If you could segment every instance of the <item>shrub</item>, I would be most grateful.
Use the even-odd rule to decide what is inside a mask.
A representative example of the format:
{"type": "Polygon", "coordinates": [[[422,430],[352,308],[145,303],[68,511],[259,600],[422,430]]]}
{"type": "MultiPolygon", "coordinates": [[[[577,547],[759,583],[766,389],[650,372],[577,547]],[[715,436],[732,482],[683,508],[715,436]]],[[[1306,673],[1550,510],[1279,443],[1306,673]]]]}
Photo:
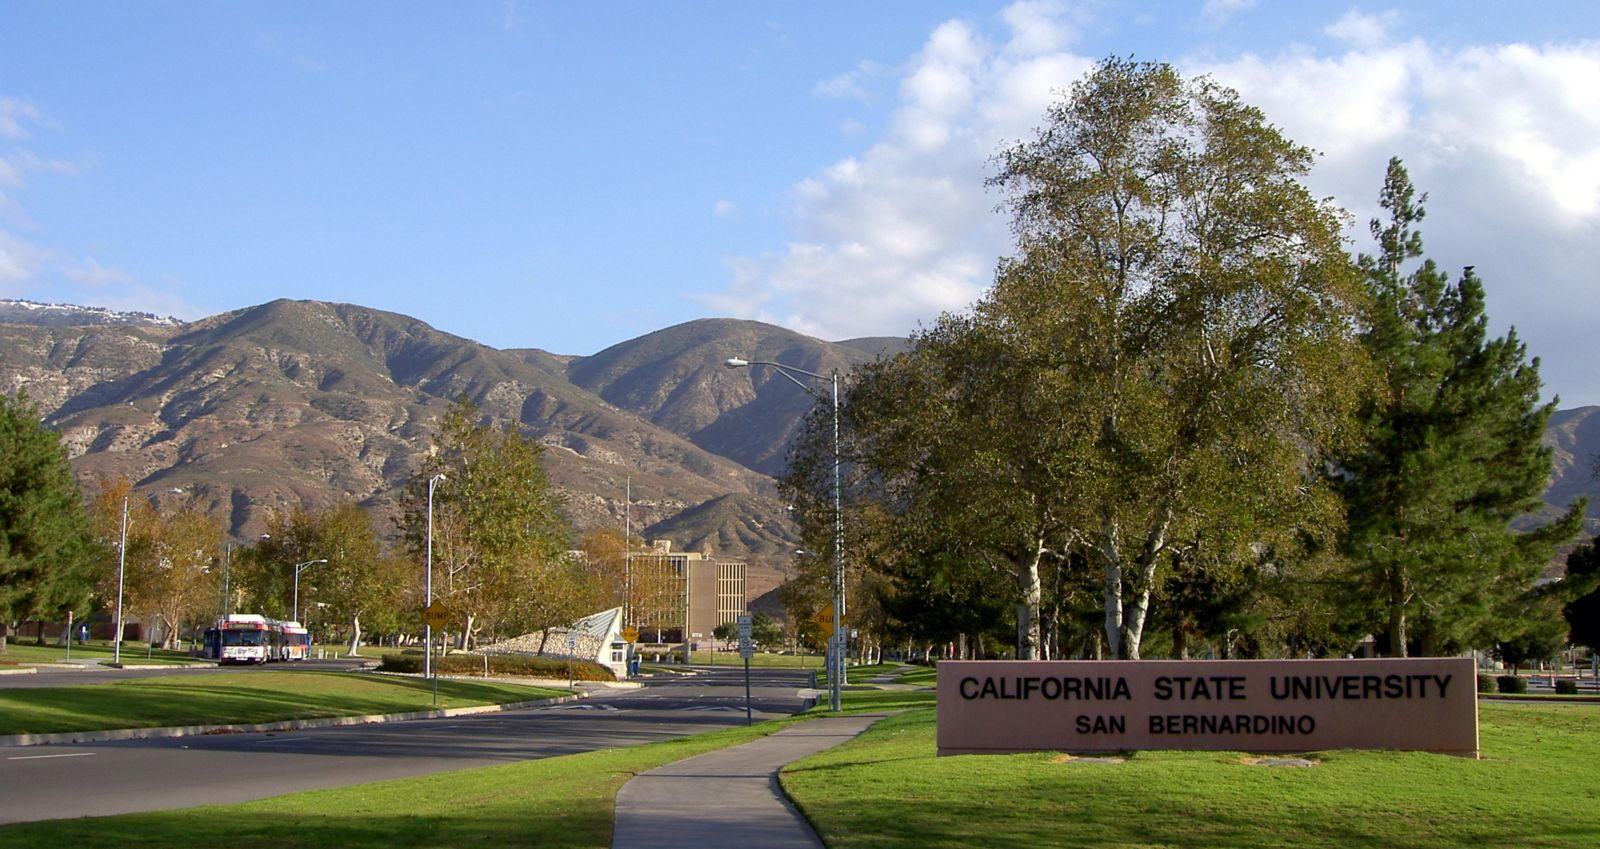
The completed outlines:
{"type": "MultiPolygon", "coordinates": [[[[555,680],[567,679],[569,673],[568,661],[551,657],[520,655],[491,655],[488,659],[489,675],[521,676],[555,680]]],[[[440,674],[465,676],[482,675],[484,668],[484,656],[475,654],[452,654],[434,660],[440,674]]],[[[571,661],[571,675],[575,680],[590,681],[615,681],[615,675],[609,668],[591,661],[571,661]]],[[[386,655],[379,669],[383,671],[416,674],[423,670],[423,657],[410,655],[386,655]]]]}
{"type": "Polygon", "coordinates": [[[1503,694],[1525,694],[1528,690],[1527,680],[1518,675],[1502,675],[1497,677],[1498,691],[1503,694]]]}
{"type": "Polygon", "coordinates": [[[1576,695],[1578,690],[1576,681],[1568,679],[1560,679],[1555,682],[1555,692],[1559,695],[1576,695]]]}
{"type": "Polygon", "coordinates": [[[1477,693],[1493,693],[1497,692],[1497,688],[1495,676],[1483,673],[1478,673],[1476,677],[1477,679],[1477,693]]]}

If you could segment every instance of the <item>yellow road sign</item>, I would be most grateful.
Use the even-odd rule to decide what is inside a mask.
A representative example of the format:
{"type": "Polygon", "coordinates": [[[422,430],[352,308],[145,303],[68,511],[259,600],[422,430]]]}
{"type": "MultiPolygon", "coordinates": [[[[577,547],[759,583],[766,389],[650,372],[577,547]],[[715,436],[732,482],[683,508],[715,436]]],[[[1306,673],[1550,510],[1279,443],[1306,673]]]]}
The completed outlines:
{"type": "MultiPolygon", "coordinates": [[[[820,611],[815,615],[814,620],[816,623],[825,633],[832,634],[834,622],[832,609],[820,611]]],[[[841,619],[841,625],[843,625],[843,619],[841,619]]]]}
{"type": "Polygon", "coordinates": [[[440,602],[433,602],[421,611],[422,620],[429,626],[436,629],[441,628],[449,622],[451,615],[449,610],[440,602]]]}
{"type": "Polygon", "coordinates": [[[637,628],[631,626],[622,630],[621,634],[626,642],[632,643],[637,642],[639,636],[639,632],[637,628]]]}

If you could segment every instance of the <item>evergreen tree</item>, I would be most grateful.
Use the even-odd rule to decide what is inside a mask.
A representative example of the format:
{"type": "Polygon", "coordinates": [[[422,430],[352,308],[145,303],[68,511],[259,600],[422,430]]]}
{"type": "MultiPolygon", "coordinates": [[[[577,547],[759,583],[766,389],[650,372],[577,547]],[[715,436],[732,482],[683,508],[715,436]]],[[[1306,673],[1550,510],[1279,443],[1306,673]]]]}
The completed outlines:
{"type": "Polygon", "coordinates": [[[1422,255],[1422,238],[1416,227],[1425,214],[1403,165],[1397,158],[1390,162],[1379,202],[1390,218],[1370,223],[1379,253],[1359,259],[1373,305],[1362,339],[1380,372],[1378,387],[1362,409],[1366,444],[1338,464],[1350,521],[1343,548],[1353,562],[1352,604],[1390,656],[1434,655],[1493,641],[1493,630],[1520,630],[1496,619],[1520,616],[1516,603],[1559,542],[1573,538],[1579,527],[1584,506],[1579,502],[1563,519],[1530,533],[1515,533],[1510,520],[1536,510],[1551,467],[1550,452],[1540,441],[1556,402],[1539,404],[1538,360],[1529,361],[1514,331],[1498,339],[1488,339],[1483,287],[1469,265],[1456,283],[1422,255]]]}
{"type": "Polygon", "coordinates": [[[66,618],[67,613],[87,614],[96,564],[103,562],[64,448],[56,434],[41,424],[40,417],[21,390],[15,397],[0,395],[0,652],[4,651],[6,636],[21,619],[66,618]]]}
{"type": "Polygon", "coordinates": [[[1600,541],[1592,540],[1574,551],[1567,557],[1567,573],[1563,583],[1570,584],[1572,598],[1563,606],[1562,613],[1570,631],[1570,638],[1573,643],[1589,647],[1593,651],[1600,652],[1600,541]]]}

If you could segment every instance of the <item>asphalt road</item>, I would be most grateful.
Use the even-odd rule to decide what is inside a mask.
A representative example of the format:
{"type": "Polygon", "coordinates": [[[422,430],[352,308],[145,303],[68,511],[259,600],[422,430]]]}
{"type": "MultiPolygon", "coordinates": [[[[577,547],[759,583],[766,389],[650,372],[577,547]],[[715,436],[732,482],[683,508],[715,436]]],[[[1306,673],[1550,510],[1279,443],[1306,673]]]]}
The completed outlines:
{"type": "MultiPolygon", "coordinates": [[[[694,676],[646,681],[642,689],[601,692],[587,700],[548,707],[451,718],[272,733],[213,735],[92,744],[0,748],[0,823],[114,814],[244,801],[287,793],[639,744],[745,723],[743,670],[707,669],[694,676]]],[[[809,673],[793,670],[752,670],[752,705],[756,722],[802,710],[809,673]]]]}

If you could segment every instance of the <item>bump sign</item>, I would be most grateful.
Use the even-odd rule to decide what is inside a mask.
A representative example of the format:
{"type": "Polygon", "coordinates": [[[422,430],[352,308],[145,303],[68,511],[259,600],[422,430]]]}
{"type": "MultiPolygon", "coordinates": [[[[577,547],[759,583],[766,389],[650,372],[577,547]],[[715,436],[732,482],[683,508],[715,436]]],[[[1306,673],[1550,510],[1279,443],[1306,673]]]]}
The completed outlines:
{"type": "Polygon", "coordinates": [[[440,629],[450,621],[450,612],[442,603],[434,602],[422,610],[422,619],[430,628],[440,629]]]}

